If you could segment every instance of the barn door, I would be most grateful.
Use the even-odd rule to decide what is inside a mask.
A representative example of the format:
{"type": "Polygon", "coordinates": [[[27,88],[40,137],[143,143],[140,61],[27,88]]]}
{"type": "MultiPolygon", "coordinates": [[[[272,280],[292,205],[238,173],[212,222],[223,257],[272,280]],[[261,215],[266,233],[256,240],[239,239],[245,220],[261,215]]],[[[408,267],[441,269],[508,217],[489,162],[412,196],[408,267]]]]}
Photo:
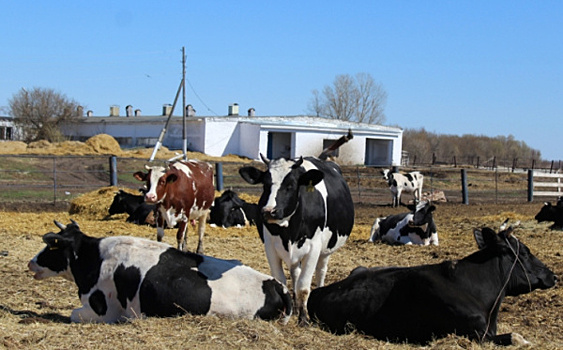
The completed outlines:
{"type": "Polygon", "coordinates": [[[390,166],[392,162],[392,140],[368,139],[366,141],[365,165],[376,166],[390,166]]]}
{"type": "Polygon", "coordinates": [[[288,132],[268,132],[268,146],[267,155],[269,159],[273,159],[282,157],[289,158],[291,157],[291,138],[292,134],[288,132]]]}

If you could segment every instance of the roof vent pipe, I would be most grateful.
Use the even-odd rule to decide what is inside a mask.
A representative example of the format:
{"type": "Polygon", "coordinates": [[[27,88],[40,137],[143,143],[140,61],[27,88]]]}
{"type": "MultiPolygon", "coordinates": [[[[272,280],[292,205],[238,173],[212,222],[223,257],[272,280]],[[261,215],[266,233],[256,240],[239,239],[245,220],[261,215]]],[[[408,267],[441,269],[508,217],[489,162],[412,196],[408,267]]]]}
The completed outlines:
{"type": "Polygon", "coordinates": [[[117,105],[113,105],[111,106],[110,107],[110,117],[118,117],[119,115],[119,106],[117,105]]]}
{"type": "Polygon", "coordinates": [[[239,114],[239,107],[238,103],[234,103],[231,105],[229,105],[228,114],[228,116],[238,116],[239,114]]]}

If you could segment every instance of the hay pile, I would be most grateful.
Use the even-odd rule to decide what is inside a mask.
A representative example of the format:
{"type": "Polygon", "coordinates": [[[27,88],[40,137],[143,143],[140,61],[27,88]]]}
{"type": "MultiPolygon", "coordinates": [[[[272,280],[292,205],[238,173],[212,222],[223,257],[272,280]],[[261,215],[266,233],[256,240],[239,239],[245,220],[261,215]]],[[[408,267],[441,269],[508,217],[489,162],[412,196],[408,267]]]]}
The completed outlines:
{"type": "MultiPolygon", "coordinates": [[[[6,141],[1,143],[0,154],[19,154],[42,155],[56,155],[60,156],[69,155],[114,155],[123,157],[140,158],[148,159],[152,154],[154,148],[141,148],[126,150],[122,150],[115,138],[107,134],[99,134],[90,138],[84,142],[74,141],[68,141],[57,143],[51,143],[45,140],[34,142],[29,144],[19,141],[6,141]]],[[[214,157],[198,152],[188,152],[187,157],[190,159],[197,159],[202,161],[215,162],[252,162],[248,158],[230,154],[222,157],[214,157]]],[[[161,145],[156,155],[155,159],[167,160],[180,155],[181,151],[172,151],[161,145]]]]}
{"type": "Polygon", "coordinates": [[[106,134],[99,134],[88,139],[85,143],[96,153],[100,154],[104,154],[121,155],[122,151],[120,146],[118,142],[111,136],[106,134]]]}
{"type": "MultiPolygon", "coordinates": [[[[108,214],[108,209],[112,202],[116,192],[118,192],[118,188],[114,186],[107,186],[94,191],[86,193],[75,198],[71,202],[69,210],[69,214],[73,215],[74,214],[93,219],[104,219],[108,214]]],[[[127,192],[135,193],[129,190],[124,190],[127,192]]]]}

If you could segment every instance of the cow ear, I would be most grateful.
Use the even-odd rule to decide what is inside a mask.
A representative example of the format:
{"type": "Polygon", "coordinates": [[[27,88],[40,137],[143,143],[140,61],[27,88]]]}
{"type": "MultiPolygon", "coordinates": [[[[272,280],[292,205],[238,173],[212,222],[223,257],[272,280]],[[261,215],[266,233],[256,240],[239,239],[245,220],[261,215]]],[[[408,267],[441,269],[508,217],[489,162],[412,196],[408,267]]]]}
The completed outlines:
{"type": "Polygon", "coordinates": [[[316,169],[311,169],[299,177],[298,185],[303,186],[314,186],[320,182],[324,178],[324,174],[320,171],[316,169]]]}
{"type": "Polygon", "coordinates": [[[434,205],[430,205],[429,209],[428,207],[428,212],[432,212],[436,210],[436,206],[434,205]]]}
{"type": "Polygon", "coordinates": [[[474,231],[474,236],[476,241],[479,248],[479,249],[483,249],[489,246],[495,245],[498,241],[498,237],[496,232],[488,227],[484,227],[482,230],[476,229],[474,231]]]}
{"type": "Polygon", "coordinates": [[[133,177],[139,181],[145,181],[146,179],[147,174],[140,171],[133,173],[133,177]]]}
{"type": "Polygon", "coordinates": [[[264,174],[264,172],[256,168],[251,166],[246,166],[248,167],[243,167],[239,169],[239,173],[243,179],[247,182],[251,184],[258,184],[263,182],[264,174]]]}
{"type": "Polygon", "coordinates": [[[175,173],[171,173],[167,175],[166,176],[166,180],[165,178],[167,184],[174,183],[178,178],[178,177],[175,173]]]}

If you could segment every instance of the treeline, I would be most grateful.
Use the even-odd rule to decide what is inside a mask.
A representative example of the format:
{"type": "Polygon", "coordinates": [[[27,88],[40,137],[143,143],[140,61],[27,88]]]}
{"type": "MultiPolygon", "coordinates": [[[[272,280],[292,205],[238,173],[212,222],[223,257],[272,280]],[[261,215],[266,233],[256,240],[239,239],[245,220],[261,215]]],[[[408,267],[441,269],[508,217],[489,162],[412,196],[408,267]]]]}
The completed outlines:
{"type": "Polygon", "coordinates": [[[449,135],[430,132],[423,129],[405,129],[403,135],[403,151],[407,152],[406,156],[410,165],[422,164],[452,164],[496,167],[500,166],[513,167],[550,167],[551,160],[542,160],[540,151],[530,148],[525,142],[516,140],[513,135],[492,137],[480,135],[449,135]]]}

